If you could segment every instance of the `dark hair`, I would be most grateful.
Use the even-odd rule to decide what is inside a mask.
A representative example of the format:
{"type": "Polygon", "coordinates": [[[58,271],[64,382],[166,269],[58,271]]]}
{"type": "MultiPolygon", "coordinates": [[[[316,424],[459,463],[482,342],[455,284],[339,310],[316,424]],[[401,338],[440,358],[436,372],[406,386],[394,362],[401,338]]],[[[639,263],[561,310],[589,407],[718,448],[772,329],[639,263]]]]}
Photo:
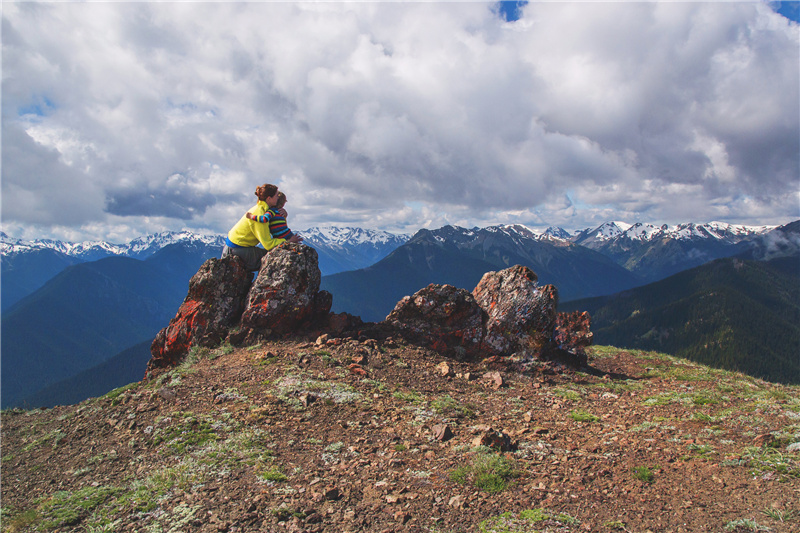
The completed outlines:
{"type": "Polygon", "coordinates": [[[283,207],[285,204],[287,200],[286,196],[283,192],[279,192],[278,195],[277,203],[276,203],[275,207],[279,209],[283,207]]]}
{"type": "Polygon", "coordinates": [[[269,197],[274,196],[278,189],[277,185],[268,184],[264,184],[256,188],[255,194],[260,201],[266,201],[266,198],[269,197]]]}

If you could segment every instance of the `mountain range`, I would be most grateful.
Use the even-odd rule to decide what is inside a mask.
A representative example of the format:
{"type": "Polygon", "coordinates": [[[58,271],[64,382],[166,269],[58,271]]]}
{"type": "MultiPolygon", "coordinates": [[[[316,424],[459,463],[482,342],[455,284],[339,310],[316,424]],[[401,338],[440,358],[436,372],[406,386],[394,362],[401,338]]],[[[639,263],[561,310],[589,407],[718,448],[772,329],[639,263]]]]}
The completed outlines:
{"type": "MultiPolygon", "coordinates": [[[[620,293],[717,257],[737,255],[756,260],[794,253],[800,248],[798,222],[780,228],[735,226],[720,224],[667,226],[631,225],[616,222],[573,233],[554,227],[541,232],[519,225],[469,229],[448,226],[435,230],[421,230],[412,237],[356,228],[314,228],[299,233],[318,251],[323,279],[321,286],[334,294],[334,311],[346,311],[370,321],[382,320],[399,300],[430,283],[448,283],[472,290],[484,273],[521,263],[538,273],[540,283],[552,283],[558,288],[562,301],[620,293]]],[[[129,383],[131,372],[107,363],[111,358],[137,345],[145,344],[170,320],[185,294],[189,279],[206,259],[219,255],[224,237],[170,232],[139,238],[123,246],[97,242],[75,244],[49,240],[25,242],[0,234],[2,258],[2,340],[3,346],[2,405],[51,405],[74,400],[63,392],[77,387],[76,383],[103,382],[112,387],[129,383]]]]}
{"type": "Polygon", "coordinates": [[[499,270],[518,264],[528,266],[536,272],[541,283],[551,283],[556,285],[562,298],[575,298],[585,295],[610,294],[639,284],[639,279],[609,258],[600,253],[547,233],[536,233],[521,225],[467,229],[448,225],[437,230],[421,230],[405,244],[374,265],[363,269],[323,277],[321,286],[334,295],[334,311],[346,311],[370,321],[382,321],[403,296],[411,294],[431,283],[454,285],[471,291],[486,272],[499,270]]]}
{"type": "MultiPolygon", "coordinates": [[[[404,245],[376,264],[357,271],[350,271],[324,277],[322,286],[334,295],[334,310],[351,312],[367,320],[383,320],[401,296],[412,293],[429,283],[445,283],[472,290],[485,272],[519,264],[528,266],[538,274],[540,284],[555,284],[562,301],[610,294],[650,283],[717,258],[741,254],[765,241],[779,229],[772,226],[741,226],[719,223],[659,226],[611,222],[571,234],[558,227],[536,232],[520,224],[468,229],[449,225],[437,230],[421,230],[404,245]]],[[[784,239],[796,248],[800,246],[789,237],[784,239]]]]}

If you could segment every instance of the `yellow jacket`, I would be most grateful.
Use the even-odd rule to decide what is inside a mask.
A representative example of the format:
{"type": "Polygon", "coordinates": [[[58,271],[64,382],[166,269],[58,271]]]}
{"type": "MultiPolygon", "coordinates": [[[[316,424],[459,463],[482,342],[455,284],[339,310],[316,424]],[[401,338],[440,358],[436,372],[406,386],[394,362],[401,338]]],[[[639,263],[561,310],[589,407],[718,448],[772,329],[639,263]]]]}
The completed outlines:
{"type": "MultiPolygon", "coordinates": [[[[270,250],[286,241],[284,239],[276,239],[272,237],[268,223],[261,223],[248,219],[244,214],[241,218],[228,233],[228,239],[233,243],[242,247],[254,247],[260,242],[265,249],[270,250]]],[[[270,207],[263,201],[258,201],[255,207],[251,208],[249,212],[255,215],[264,215],[270,207]]]]}

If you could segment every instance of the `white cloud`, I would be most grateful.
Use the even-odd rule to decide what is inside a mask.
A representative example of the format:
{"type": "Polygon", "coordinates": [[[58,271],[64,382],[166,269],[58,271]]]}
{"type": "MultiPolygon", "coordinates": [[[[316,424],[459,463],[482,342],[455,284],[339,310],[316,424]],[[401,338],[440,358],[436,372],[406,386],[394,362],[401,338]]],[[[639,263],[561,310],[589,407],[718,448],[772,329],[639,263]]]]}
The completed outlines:
{"type": "Polygon", "coordinates": [[[83,233],[96,238],[187,227],[223,233],[252,203],[256,184],[276,182],[288,193],[291,226],[300,229],[314,225],[345,224],[408,231],[450,223],[468,226],[507,222],[582,227],[607,219],[677,222],[719,219],[752,223],[784,223],[800,215],[797,194],[800,171],[800,35],[797,27],[761,3],[529,3],[516,23],[502,22],[487,3],[8,3],[3,8],[3,225],[9,228],[32,224],[43,235],[83,233]]]}

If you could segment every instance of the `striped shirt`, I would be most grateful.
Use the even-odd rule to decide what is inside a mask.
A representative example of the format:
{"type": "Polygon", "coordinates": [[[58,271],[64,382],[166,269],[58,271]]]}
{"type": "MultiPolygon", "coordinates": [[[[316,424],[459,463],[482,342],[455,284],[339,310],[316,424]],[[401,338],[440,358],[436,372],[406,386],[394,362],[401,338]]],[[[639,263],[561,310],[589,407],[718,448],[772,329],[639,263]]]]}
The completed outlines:
{"type": "Polygon", "coordinates": [[[260,223],[265,223],[269,224],[269,229],[273,238],[278,239],[289,239],[294,235],[288,227],[286,219],[279,214],[274,208],[270,208],[264,214],[257,217],[256,221],[260,223]]]}

